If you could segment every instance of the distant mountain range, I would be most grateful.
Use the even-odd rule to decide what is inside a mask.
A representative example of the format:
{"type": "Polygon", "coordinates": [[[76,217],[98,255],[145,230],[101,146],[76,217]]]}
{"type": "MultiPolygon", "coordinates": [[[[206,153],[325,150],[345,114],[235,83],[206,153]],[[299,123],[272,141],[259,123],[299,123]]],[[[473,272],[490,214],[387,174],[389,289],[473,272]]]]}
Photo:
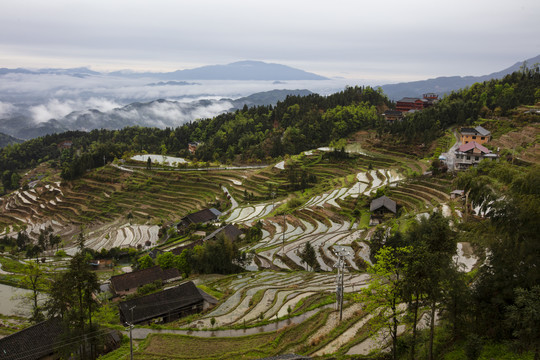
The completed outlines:
{"type": "Polygon", "coordinates": [[[435,93],[441,95],[473,85],[474,83],[487,81],[493,79],[499,79],[507,75],[519,70],[521,66],[525,63],[531,66],[540,62],[540,55],[533,58],[523,61],[518,62],[510,67],[498,72],[482,76],[468,76],[462,77],[458,76],[444,77],[438,77],[433,79],[395,84],[390,84],[381,86],[383,90],[391,100],[398,100],[404,97],[420,97],[426,93],[435,93]]]}
{"type": "Polygon", "coordinates": [[[21,143],[24,141],[19,139],[18,139],[6,134],[2,133],[0,133],[0,148],[4,147],[11,144],[21,143]]]}
{"type": "Polygon", "coordinates": [[[222,113],[239,109],[245,105],[249,107],[263,105],[275,105],[278,101],[282,101],[289,95],[296,95],[305,96],[313,93],[308,90],[272,90],[272,91],[257,93],[237,99],[202,100],[187,102],[173,101],[161,99],[148,102],[137,102],[105,112],[94,109],[73,112],[61,118],[53,119],[36,124],[32,117],[21,115],[0,120],[0,127],[5,132],[21,139],[29,139],[52,133],[63,132],[69,130],[120,129],[129,126],[157,127],[161,128],[170,127],[176,127],[199,118],[213,117],[222,113]]]}
{"type": "MultiPolygon", "coordinates": [[[[0,94],[0,128],[2,132],[18,139],[29,139],[47,134],[69,130],[90,130],[98,128],[115,129],[136,125],[142,126],[175,127],[196,119],[212,117],[244,106],[271,105],[291,94],[304,96],[313,93],[308,90],[274,90],[255,93],[249,96],[233,100],[234,95],[222,95],[223,87],[232,94],[237,90],[228,88],[231,84],[205,80],[236,80],[235,86],[250,89],[255,80],[272,81],[271,87],[282,87],[297,80],[328,80],[321,76],[283,65],[254,61],[241,61],[225,65],[214,65],[163,73],[139,73],[131,71],[120,71],[109,73],[101,73],[84,68],[62,69],[43,69],[37,70],[0,68],[3,88],[0,94]],[[33,82],[40,83],[44,89],[34,90],[33,82]],[[212,91],[208,91],[208,84],[218,84],[212,91]],[[10,76],[10,74],[25,74],[30,76],[10,76]],[[38,75],[60,75],[50,77],[38,75]],[[25,90],[19,92],[19,86],[25,90]]],[[[383,85],[382,89],[393,101],[404,97],[418,97],[431,92],[441,95],[470,86],[476,82],[500,78],[519,69],[524,64],[523,60],[506,69],[485,76],[445,77],[405,83],[383,85]]],[[[525,61],[530,66],[540,62],[540,55],[525,61]]],[[[314,88],[326,82],[312,82],[314,88]]]]}
{"type": "Polygon", "coordinates": [[[251,61],[240,61],[225,65],[212,65],[200,67],[192,69],[179,70],[172,72],[136,72],[129,70],[125,70],[106,73],[102,73],[90,70],[86,68],[60,69],[47,69],[31,70],[19,68],[15,69],[0,68],[0,75],[12,73],[25,74],[48,74],[65,75],[77,77],[83,77],[100,75],[130,78],[148,78],[161,79],[170,81],[187,80],[266,80],[270,81],[289,80],[327,80],[328,78],[284,65],[259,61],[251,61]]]}

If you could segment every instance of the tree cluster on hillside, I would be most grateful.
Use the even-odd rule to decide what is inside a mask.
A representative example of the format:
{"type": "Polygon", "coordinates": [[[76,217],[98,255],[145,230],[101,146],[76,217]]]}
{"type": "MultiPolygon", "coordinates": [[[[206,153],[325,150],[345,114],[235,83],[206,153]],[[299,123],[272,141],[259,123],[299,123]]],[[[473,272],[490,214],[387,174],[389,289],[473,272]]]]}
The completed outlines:
{"type": "Polygon", "coordinates": [[[391,104],[386,97],[369,87],[348,87],[343,91],[327,96],[314,95],[304,96],[290,96],[275,106],[258,106],[220,115],[210,119],[203,119],[185,124],[175,129],[129,127],[119,130],[93,130],[89,132],[73,131],[45,136],[22,143],[10,145],[0,150],[0,172],[5,191],[18,187],[18,179],[11,178],[20,170],[32,167],[44,161],[51,160],[61,169],[63,178],[67,180],[74,179],[89,169],[100,166],[127,153],[144,152],[166,154],[189,157],[188,143],[197,141],[204,144],[197,149],[196,157],[201,161],[248,161],[296,153],[315,147],[327,145],[331,141],[344,137],[357,130],[373,127],[380,119],[376,111],[391,104]],[[73,143],[70,149],[60,149],[57,144],[68,139],[73,143]]]}
{"type": "Polygon", "coordinates": [[[91,271],[88,257],[80,251],[70,261],[68,270],[57,274],[49,286],[49,296],[45,306],[49,318],[61,318],[63,330],[57,350],[64,359],[74,355],[77,358],[96,358],[100,351],[99,344],[105,332],[100,330],[100,325],[93,321],[94,316],[99,304],[92,298],[99,289],[99,285],[96,273],[91,271]]]}
{"type": "Polygon", "coordinates": [[[130,127],[119,130],[94,130],[90,132],[73,131],[45,136],[19,144],[12,144],[0,150],[0,170],[4,191],[19,187],[18,171],[51,159],[62,171],[63,178],[67,180],[74,179],[89,169],[100,166],[128,153],[143,152],[171,154],[187,157],[192,156],[187,150],[188,143],[196,141],[202,143],[195,155],[197,159],[204,161],[218,160],[222,162],[263,160],[327,145],[361,129],[378,129],[378,133],[389,133],[410,144],[427,144],[441,135],[449,126],[470,124],[482,116],[489,114],[505,114],[519,104],[532,104],[540,99],[540,69],[536,67],[507,75],[503,80],[491,80],[451,94],[432,107],[408,116],[402,121],[387,124],[378,113],[393,104],[380,92],[369,87],[348,87],[343,91],[327,96],[313,94],[306,96],[289,96],[275,106],[246,107],[235,112],[223,114],[210,119],[203,119],[185,124],[175,129],[165,129],[130,127]],[[57,145],[65,139],[73,142],[71,149],[60,149],[57,145]]]}
{"type": "Polygon", "coordinates": [[[186,248],[178,255],[168,252],[158,255],[154,262],[150,256],[146,255],[139,258],[137,262],[139,269],[145,269],[158,264],[162,269],[177,268],[184,277],[188,277],[192,272],[200,274],[209,274],[213,273],[226,274],[236,273],[244,270],[242,266],[247,260],[247,254],[239,250],[236,243],[222,236],[219,236],[215,239],[209,240],[200,245],[195,246],[193,249],[186,248]]]}
{"type": "Polygon", "coordinates": [[[486,218],[475,217],[458,226],[457,231],[451,230],[446,219],[437,212],[415,223],[405,233],[397,232],[391,234],[381,228],[376,230],[371,241],[371,252],[374,265],[371,269],[374,281],[365,293],[365,300],[372,305],[372,311],[379,311],[380,326],[386,326],[393,341],[393,358],[398,358],[398,342],[401,355],[408,353],[411,359],[421,357],[418,352],[421,344],[422,353],[432,359],[445,350],[434,344],[435,314],[439,313],[452,342],[465,340],[472,351],[484,342],[512,342],[521,350],[534,352],[536,360],[540,354],[540,343],[538,336],[540,316],[540,298],[535,297],[540,288],[540,244],[537,239],[540,231],[540,166],[513,167],[504,162],[483,162],[477,167],[458,175],[456,185],[469,193],[469,198],[474,206],[479,206],[487,213],[486,218]],[[485,250],[485,258],[482,266],[470,274],[461,273],[452,258],[455,253],[456,237],[469,241],[473,238],[479,249],[485,250]],[[423,312],[428,313],[429,324],[426,344],[419,342],[417,327],[420,317],[423,312]],[[413,331],[401,339],[397,338],[397,326],[407,321],[413,331]],[[399,308],[398,303],[407,303],[406,310],[399,308]]]}
{"type": "Polygon", "coordinates": [[[480,116],[496,115],[494,116],[508,115],[509,111],[519,105],[532,105],[540,100],[540,68],[537,64],[533,69],[525,68],[521,71],[510,74],[499,80],[492,80],[482,83],[477,83],[469,88],[454,92],[442,99],[433,106],[407,116],[401,121],[397,121],[390,124],[384,124],[379,128],[379,132],[387,132],[408,143],[415,144],[427,144],[441,136],[445,130],[454,125],[466,125],[473,124],[480,116]]]}

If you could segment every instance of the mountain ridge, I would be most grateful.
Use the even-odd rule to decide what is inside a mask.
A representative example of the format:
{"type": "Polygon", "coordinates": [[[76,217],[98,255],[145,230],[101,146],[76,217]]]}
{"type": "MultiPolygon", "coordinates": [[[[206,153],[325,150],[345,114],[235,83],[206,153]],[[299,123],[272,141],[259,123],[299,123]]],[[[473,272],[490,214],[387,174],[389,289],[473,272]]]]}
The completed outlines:
{"type": "Polygon", "coordinates": [[[130,78],[142,78],[149,77],[168,81],[191,80],[257,80],[268,81],[291,80],[328,80],[328,78],[306,71],[281,64],[250,60],[244,60],[222,65],[209,65],[198,67],[191,69],[177,70],[170,72],[136,72],[129,70],[122,70],[110,72],[100,72],[91,70],[85,67],[63,69],[59,68],[46,68],[34,70],[19,68],[14,69],[4,68],[0,68],[0,75],[10,74],[11,73],[40,75],[42,74],[66,75],[75,77],[98,76],[112,76],[130,78]]]}
{"type": "Polygon", "coordinates": [[[392,100],[398,100],[401,98],[409,96],[421,96],[426,93],[434,93],[442,95],[473,85],[474,83],[488,81],[492,79],[499,79],[520,69],[524,64],[533,65],[540,62],[540,55],[523,61],[517,62],[511,66],[500,71],[486,75],[478,76],[444,76],[423,80],[393,84],[388,84],[380,86],[388,97],[392,100]]]}

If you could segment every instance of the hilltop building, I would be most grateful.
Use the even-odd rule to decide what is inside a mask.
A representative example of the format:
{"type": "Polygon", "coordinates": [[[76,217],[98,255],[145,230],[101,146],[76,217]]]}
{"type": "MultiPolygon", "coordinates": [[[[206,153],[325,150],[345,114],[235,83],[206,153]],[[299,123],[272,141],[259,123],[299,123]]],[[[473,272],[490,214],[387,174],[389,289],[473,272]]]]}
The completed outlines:
{"type": "Polygon", "coordinates": [[[402,98],[401,100],[397,101],[396,106],[396,110],[403,112],[408,112],[412,110],[422,110],[435,104],[438,100],[438,95],[433,93],[426,93],[428,94],[423,94],[423,98],[407,97],[402,98]]]}

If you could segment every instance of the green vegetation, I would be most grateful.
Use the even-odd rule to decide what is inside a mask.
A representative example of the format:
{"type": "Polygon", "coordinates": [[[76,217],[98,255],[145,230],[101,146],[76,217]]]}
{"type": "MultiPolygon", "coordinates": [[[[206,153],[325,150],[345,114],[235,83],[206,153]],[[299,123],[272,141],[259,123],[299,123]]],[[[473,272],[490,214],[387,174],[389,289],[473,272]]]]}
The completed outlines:
{"type": "MultiPolygon", "coordinates": [[[[292,251],[304,262],[299,265],[283,251],[275,251],[282,244],[277,232],[284,221],[296,228],[286,240],[286,248],[306,233],[330,235],[330,226],[344,232],[366,229],[349,242],[355,253],[354,261],[360,270],[368,267],[360,255],[361,244],[370,244],[372,265],[369,269],[374,280],[364,294],[345,296],[350,303],[361,298],[366,307],[317,339],[306,340],[329,321],[329,308],[301,324],[270,333],[232,339],[207,339],[157,334],[140,343],[135,357],[146,358],[255,358],[295,351],[306,355],[330,345],[367,313],[375,316],[338,350],[335,357],[346,358],[345,351],[386,327],[391,337],[393,359],[532,358],[538,354],[539,256],[540,166],[518,156],[534,150],[538,138],[527,138],[512,152],[505,150],[499,162],[485,162],[452,178],[437,162],[438,155],[452,145],[454,137],[450,129],[481,124],[492,130],[496,138],[537,127],[538,115],[527,115],[515,106],[538,101],[539,69],[525,70],[498,81],[486,82],[447,96],[436,105],[390,126],[376,114],[391,104],[381,94],[369,88],[349,88],[333,96],[290,97],[275,107],[251,108],[167,130],[132,128],[115,131],[72,132],[44,137],[0,150],[0,175],[5,191],[20,187],[23,168],[41,163],[61,174],[65,181],[55,190],[41,194],[45,200],[39,204],[21,192],[16,213],[2,212],[0,230],[18,231],[17,238],[1,238],[2,250],[38,260],[43,251],[58,252],[59,240],[47,228],[38,234],[24,231],[25,219],[40,216],[73,225],[98,225],[112,222],[159,225],[163,249],[202,239],[194,235],[195,230],[212,231],[213,226],[192,227],[179,235],[173,223],[194,210],[211,206],[224,211],[231,207],[230,194],[240,203],[243,215],[254,207],[265,208],[263,219],[256,219],[238,244],[221,238],[184,250],[179,256],[167,252],[154,260],[135,249],[84,250],[84,255],[71,258],[68,271],[52,282],[49,313],[64,315],[75,335],[92,330],[96,324],[118,324],[116,307],[106,303],[100,307],[89,298],[95,278],[87,274],[87,255],[96,258],[126,256],[142,269],[155,265],[178,268],[185,278],[198,274],[228,274],[241,271],[248,258],[239,248],[252,248],[255,264],[291,269],[286,278],[303,278],[292,286],[269,282],[273,286],[262,288],[256,274],[231,276],[197,286],[227,304],[223,316],[233,314],[226,322],[217,314],[205,313],[180,320],[173,326],[225,326],[248,328],[271,322],[278,313],[291,316],[335,302],[335,295],[323,291],[295,302],[304,280],[324,274],[299,271],[303,264],[315,271],[334,262],[321,248],[327,244],[306,242],[292,251]],[[204,167],[219,163],[255,163],[284,161],[284,169],[272,166],[241,171],[223,170],[198,171],[130,162],[131,154],[144,151],[181,155],[204,167]],[[408,179],[356,197],[321,199],[355,185],[357,173],[364,172],[363,186],[376,184],[387,178],[389,169],[408,175],[408,179]],[[457,239],[469,241],[483,264],[468,274],[458,272],[452,261],[457,239]],[[371,231],[369,201],[384,194],[397,201],[398,213],[371,231]],[[344,150],[353,137],[362,136],[362,154],[349,154],[344,150]],[[457,188],[466,190],[468,204],[449,200],[449,192],[457,188]],[[128,166],[141,166],[128,170],[102,165],[122,156],[128,166]],[[74,141],[73,150],[59,151],[55,144],[63,138],[74,141]],[[194,156],[187,153],[187,141],[204,141],[194,156]],[[330,144],[337,149],[329,152],[313,151],[308,155],[299,152],[330,144]],[[277,288],[287,291],[280,300],[266,301],[277,288]],[[482,207],[487,216],[472,215],[470,205],[482,207]],[[242,307],[250,310],[248,322],[241,323],[242,307]],[[433,177],[420,176],[432,163],[433,177]],[[271,209],[270,202],[282,202],[279,208],[271,209]],[[441,216],[443,204],[451,219],[441,216]],[[398,335],[399,325],[404,325],[404,334],[398,335]],[[258,244],[274,237],[274,243],[258,244]]],[[[0,279],[33,289],[33,321],[40,320],[41,310],[34,295],[43,287],[44,269],[1,256],[2,270],[18,274],[2,275],[0,279]]],[[[151,284],[138,290],[140,295],[158,290],[161,284],[151,284]]],[[[126,358],[125,345],[107,358],[126,358]]]]}
{"type": "Polygon", "coordinates": [[[395,136],[387,140],[393,140],[394,145],[404,142],[411,144],[428,144],[443,135],[446,130],[455,125],[467,125],[474,124],[480,117],[508,115],[509,111],[519,105],[532,105],[539,101],[537,90],[540,86],[540,67],[536,65],[533,69],[528,69],[508,75],[500,80],[492,80],[481,84],[477,83],[467,89],[453,93],[439,101],[436,105],[407,117],[402,121],[388,125],[380,131],[387,132],[395,136]]]}

